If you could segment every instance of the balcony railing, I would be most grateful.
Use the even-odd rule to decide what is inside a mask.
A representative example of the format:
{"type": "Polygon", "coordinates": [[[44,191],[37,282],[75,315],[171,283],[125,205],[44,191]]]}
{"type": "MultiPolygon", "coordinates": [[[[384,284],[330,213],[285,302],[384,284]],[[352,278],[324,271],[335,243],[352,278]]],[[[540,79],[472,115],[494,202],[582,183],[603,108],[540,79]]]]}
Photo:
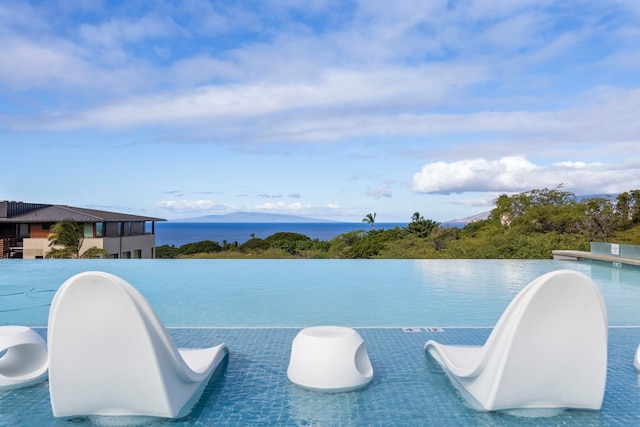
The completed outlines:
{"type": "Polygon", "coordinates": [[[9,238],[0,238],[0,254],[1,258],[22,258],[23,250],[23,240],[11,237],[9,238]]]}

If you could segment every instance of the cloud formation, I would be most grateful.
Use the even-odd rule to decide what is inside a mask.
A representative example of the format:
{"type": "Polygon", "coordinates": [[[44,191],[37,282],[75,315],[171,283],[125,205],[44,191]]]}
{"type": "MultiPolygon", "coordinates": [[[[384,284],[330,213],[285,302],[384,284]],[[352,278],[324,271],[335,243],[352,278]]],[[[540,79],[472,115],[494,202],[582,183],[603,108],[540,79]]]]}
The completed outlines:
{"type": "Polygon", "coordinates": [[[387,197],[388,198],[392,197],[392,193],[390,189],[386,188],[379,188],[375,189],[369,190],[366,193],[367,195],[376,198],[374,199],[379,199],[383,197],[387,197]]]}
{"type": "Polygon", "coordinates": [[[640,162],[636,161],[614,166],[601,163],[589,163],[570,161],[559,162],[548,165],[537,165],[522,156],[511,156],[493,160],[479,158],[447,162],[442,161],[425,164],[420,171],[414,174],[412,190],[418,193],[431,193],[444,194],[474,192],[519,192],[539,188],[554,188],[561,184],[576,194],[587,194],[594,192],[616,193],[640,187],[640,162]]]}
{"type": "Polygon", "coordinates": [[[235,211],[236,207],[232,205],[220,204],[210,200],[177,200],[173,201],[160,201],[156,203],[156,205],[173,213],[198,213],[202,214],[207,213],[227,213],[235,211]]]}
{"type": "MultiPolygon", "coordinates": [[[[243,2],[176,1],[158,0],[150,4],[129,1],[89,2],[6,0],[0,3],[0,135],[7,158],[24,156],[25,146],[39,151],[27,154],[46,171],[52,162],[72,162],[82,168],[87,158],[116,162],[115,150],[125,149],[130,159],[139,158],[136,195],[123,200],[102,201],[111,187],[130,188],[130,176],[112,177],[104,191],[85,190],[82,197],[94,204],[146,203],[145,209],[173,213],[224,213],[235,208],[324,216],[352,215],[356,221],[368,212],[396,211],[399,219],[442,197],[420,197],[416,194],[452,194],[438,214],[472,204],[466,192],[485,200],[489,194],[527,190],[564,183],[577,192],[612,192],[636,188],[640,153],[640,80],[639,7],[636,2],[587,0],[564,3],[529,0],[385,1],[243,2]],[[166,197],[180,200],[157,202],[154,191],[139,196],[160,182],[164,188],[184,188],[166,197]],[[216,189],[216,201],[197,199],[209,195],[196,190],[203,185],[216,189]],[[301,200],[307,204],[262,204],[267,200],[301,200]]],[[[25,176],[19,165],[6,173],[24,176],[22,189],[0,188],[7,197],[24,198],[23,189],[39,187],[41,175],[25,176]]]]}

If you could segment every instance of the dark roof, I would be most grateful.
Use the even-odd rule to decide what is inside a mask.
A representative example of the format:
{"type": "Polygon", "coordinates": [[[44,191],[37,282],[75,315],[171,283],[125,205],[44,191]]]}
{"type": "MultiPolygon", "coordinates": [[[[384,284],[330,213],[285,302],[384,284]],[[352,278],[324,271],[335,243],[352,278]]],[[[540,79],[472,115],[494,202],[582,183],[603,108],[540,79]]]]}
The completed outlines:
{"type": "Polygon", "coordinates": [[[166,221],[165,219],[159,218],[112,212],[59,205],[52,205],[43,208],[34,210],[5,218],[0,218],[0,223],[32,223],[55,222],[66,220],[73,220],[84,223],[110,222],[133,221],[166,221]]]}

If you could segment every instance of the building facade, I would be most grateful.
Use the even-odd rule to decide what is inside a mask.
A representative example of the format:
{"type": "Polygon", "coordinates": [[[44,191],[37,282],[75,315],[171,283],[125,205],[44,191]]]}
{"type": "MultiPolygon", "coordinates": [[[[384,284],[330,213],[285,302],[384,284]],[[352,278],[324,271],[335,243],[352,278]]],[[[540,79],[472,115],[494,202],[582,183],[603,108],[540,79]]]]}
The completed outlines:
{"type": "Polygon", "coordinates": [[[155,223],[165,219],[59,205],[28,203],[12,201],[0,201],[0,258],[18,258],[33,259],[44,258],[51,249],[48,238],[52,227],[58,222],[65,220],[72,220],[77,222],[83,231],[84,238],[80,253],[93,246],[105,250],[110,258],[131,258],[148,259],[155,258],[155,223]]]}

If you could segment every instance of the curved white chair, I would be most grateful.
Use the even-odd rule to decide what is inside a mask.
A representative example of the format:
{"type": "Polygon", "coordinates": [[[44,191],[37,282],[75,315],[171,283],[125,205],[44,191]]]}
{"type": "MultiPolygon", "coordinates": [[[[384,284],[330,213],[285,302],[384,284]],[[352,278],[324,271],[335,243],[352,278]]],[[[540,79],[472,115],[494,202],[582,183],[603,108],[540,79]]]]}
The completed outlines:
{"type": "Polygon", "coordinates": [[[640,345],[639,345],[636,351],[634,361],[634,367],[639,373],[640,371],[640,345]]]}
{"type": "Polygon", "coordinates": [[[179,418],[189,414],[215,370],[229,353],[226,344],[195,350],[177,349],[167,331],[146,299],[133,287],[119,277],[103,272],[84,272],[71,277],[58,290],[51,305],[48,328],[50,397],[54,416],[63,417],[82,415],[117,415],[179,418]]]}
{"type": "Polygon", "coordinates": [[[512,300],[483,346],[461,346],[443,345],[431,340],[426,343],[425,349],[442,367],[474,409],[487,410],[531,409],[535,408],[554,409],[576,408],[600,409],[603,401],[607,371],[607,345],[608,327],[605,303],[598,286],[586,275],[575,271],[561,270],[545,274],[531,282],[512,300]]]}
{"type": "Polygon", "coordinates": [[[303,329],[297,334],[292,343],[291,355],[287,373],[288,379],[295,384],[308,389],[330,391],[334,392],[354,390],[365,386],[373,379],[373,369],[368,356],[364,340],[356,331],[350,328],[337,326],[316,326],[303,329]]]}
{"type": "Polygon", "coordinates": [[[48,373],[48,360],[46,343],[38,333],[26,326],[0,326],[0,354],[4,353],[0,358],[0,391],[10,390],[30,386],[46,380],[48,373]]]}

